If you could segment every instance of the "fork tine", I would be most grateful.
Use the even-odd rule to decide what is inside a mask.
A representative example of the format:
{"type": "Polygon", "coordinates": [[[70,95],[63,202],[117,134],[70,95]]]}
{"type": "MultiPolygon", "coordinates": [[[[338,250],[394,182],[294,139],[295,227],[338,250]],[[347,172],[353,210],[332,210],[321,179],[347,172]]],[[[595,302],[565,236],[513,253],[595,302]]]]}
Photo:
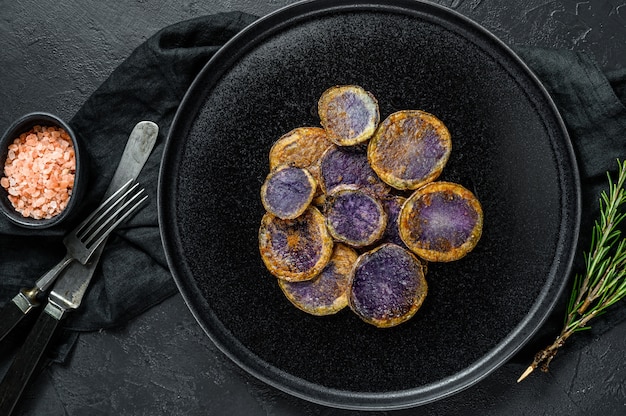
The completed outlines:
{"type": "MultiPolygon", "coordinates": [[[[101,205],[97,211],[97,215],[94,217],[87,223],[76,233],[76,237],[83,241],[93,232],[93,229],[97,227],[113,215],[114,215],[114,210],[119,210],[119,205],[124,203],[127,198],[139,189],[139,183],[135,183],[129,188],[125,185],[117,192],[114,194],[116,198],[110,198],[101,205]]],[[[141,192],[142,188],[138,191],[141,192]]]]}
{"type": "MultiPolygon", "coordinates": [[[[127,208],[125,213],[118,218],[114,223],[110,224],[108,228],[104,232],[100,234],[96,241],[89,243],[92,247],[100,244],[103,240],[107,238],[112,231],[123,221],[129,216],[135,212],[147,199],[149,195],[144,195],[141,199],[137,201],[131,206],[127,208]]],[[[132,202],[132,201],[128,201],[126,205],[132,202]]]]}
{"type": "MultiPolygon", "coordinates": [[[[110,234],[112,230],[130,215],[135,212],[140,205],[149,197],[145,195],[145,191],[142,187],[133,195],[128,197],[124,203],[113,212],[94,230],[90,230],[89,234],[84,236],[83,241],[86,247],[90,247],[97,244],[105,239],[110,234]]],[[[135,186],[128,191],[136,191],[135,186]]]]}
{"type": "Polygon", "coordinates": [[[115,204],[119,199],[121,199],[120,195],[126,191],[130,187],[134,180],[130,180],[124,184],[116,191],[96,208],[93,212],[80,223],[76,228],[74,234],[78,236],[82,234],[86,226],[89,226],[96,217],[100,217],[103,213],[111,204],[115,204]]]}

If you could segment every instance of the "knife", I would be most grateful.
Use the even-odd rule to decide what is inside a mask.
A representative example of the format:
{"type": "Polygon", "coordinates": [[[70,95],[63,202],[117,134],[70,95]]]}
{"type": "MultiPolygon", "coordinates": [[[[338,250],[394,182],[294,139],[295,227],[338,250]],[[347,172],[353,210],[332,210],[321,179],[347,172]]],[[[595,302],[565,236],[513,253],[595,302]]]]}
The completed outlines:
{"type": "MultiPolygon", "coordinates": [[[[106,242],[105,240],[94,253],[89,263],[85,265],[76,262],[70,265],[58,279],[48,298],[48,302],[16,357],[0,385],[0,415],[9,415],[13,410],[23,390],[39,362],[61,319],[69,312],[78,308],[94,273],[106,242]]],[[[142,121],[135,126],[131,133],[117,168],[103,198],[105,199],[126,182],[137,177],[152,151],[158,134],[158,127],[155,123],[148,121],[142,121]]],[[[18,321],[32,309],[36,304],[26,308],[25,312],[20,308],[21,314],[18,321]]],[[[14,301],[16,307],[20,306],[14,301]]],[[[25,301],[22,297],[21,302],[25,301]]]]}

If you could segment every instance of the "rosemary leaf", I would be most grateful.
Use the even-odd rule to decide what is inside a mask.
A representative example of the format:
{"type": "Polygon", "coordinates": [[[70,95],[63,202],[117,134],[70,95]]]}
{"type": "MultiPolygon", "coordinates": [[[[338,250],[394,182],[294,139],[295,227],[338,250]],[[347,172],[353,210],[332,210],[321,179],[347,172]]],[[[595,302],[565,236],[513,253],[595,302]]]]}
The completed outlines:
{"type": "Polygon", "coordinates": [[[618,168],[617,178],[614,182],[608,172],[608,191],[603,192],[599,200],[600,214],[593,227],[589,251],[584,253],[585,272],[574,276],[573,286],[568,303],[563,328],[553,343],[537,353],[533,361],[517,381],[520,382],[540,366],[543,371],[547,371],[550,362],[569,337],[575,333],[591,329],[588,321],[605,313],[607,309],[626,297],[626,239],[618,227],[626,218],[626,191],[624,187],[626,180],[626,161],[617,160],[618,168]]]}

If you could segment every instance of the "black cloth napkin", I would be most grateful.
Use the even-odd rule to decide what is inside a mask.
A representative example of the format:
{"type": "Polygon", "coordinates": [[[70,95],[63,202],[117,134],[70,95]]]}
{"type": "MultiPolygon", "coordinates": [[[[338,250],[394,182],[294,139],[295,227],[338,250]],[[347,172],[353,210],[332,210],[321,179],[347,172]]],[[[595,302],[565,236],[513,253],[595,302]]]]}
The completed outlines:
{"type": "Polygon", "coordinates": [[[92,95],[69,122],[84,143],[90,160],[89,190],[75,221],[56,228],[35,232],[21,228],[0,217],[0,306],[4,305],[24,287],[32,287],[36,279],[44,273],[63,257],[65,250],[61,237],[87,215],[99,204],[116,168],[131,131],[135,124],[143,120],[153,121],[160,127],[159,135],[154,150],[137,179],[146,189],[150,201],[136,215],[119,227],[109,239],[87,293],[79,310],[68,315],[64,322],[66,333],[59,337],[60,344],[53,352],[55,361],[64,361],[79,331],[91,331],[120,325],[178,291],[168,270],[165,255],[161,244],[157,215],[157,180],[163,148],[172,120],[180,102],[196,75],[213,54],[229,39],[253,21],[256,17],[240,13],[227,13],[198,18],[163,29],[137,48],[92,95]]]}
{"type": "MultiPolygon", "coordinates": [[[[80,210],[86,214],[99,203],[116,167],[130,132],[135,124],[142,120],[152,120],[160,126],[160,132],[156,147],[139,177],[139,182],[146,187],[150,196],[149,204],[116,232],[107,245],[82,307],[67,318],[64,328],[72,334],[120,325],[176,292],[176,288],[168,271],[157,222],[157,179],[164,142],[179,104],[195,76],[214,53],[228,40],[257,17],[242,13],[233,12],[191,19],[163,29],[137,48],[112,74],[69,122],[85,143],[90,157],[90,191],[80,210]]],[[[626,72],[612,74],[608,79],[591,58],[568,51],[516,48],[518,52],[544,83],[554,98],[567,124],[580,165],[584,196],[583,233],[587,233],[597,213],[598,194],[606,185],[606,171],[616,172],[616,158],[626,158],[626,110],[623,103],[626,98],[626,72]]],[[[32,287],[33,281],[63,256],[62,236],[73,224],[37,233],[27,232],[0,218],[0,306],[11,299],[21,287],[32,287]]],[[[66,338],[59,360],[64,358],[75,336],[66,338]]]]}

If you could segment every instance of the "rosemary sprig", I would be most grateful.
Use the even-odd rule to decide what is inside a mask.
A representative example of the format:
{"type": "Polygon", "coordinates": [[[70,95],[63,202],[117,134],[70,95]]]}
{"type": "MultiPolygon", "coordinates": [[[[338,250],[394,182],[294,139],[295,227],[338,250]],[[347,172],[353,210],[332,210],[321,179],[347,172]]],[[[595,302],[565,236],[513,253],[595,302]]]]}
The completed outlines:
{"type": "Polygon", "coordinates": [[[617,181],[613,182],[611,176],[607,174],[609,184],[608,193],[604,190],[600,199],[600,215],[593,228],[589,253],[584,253],[585,267],[584,275],[576,274],[572,291],[568,304],[567,312],[563,328],[552,344],[537,353],[533,361],[517,381],[521,381],[540,366],[542,371],[546,372],[550,363],[555,356],[558,350],[570,336],[577,332],[590,329],[588,322],[593,318],[604,313],[606,309],[626,296],[626,237],[622,237],[618,226],[626,217],[626,191],[624,187],[626,180],[626,162],[617,161],[618,165],[618,176],[617,181]]]}

